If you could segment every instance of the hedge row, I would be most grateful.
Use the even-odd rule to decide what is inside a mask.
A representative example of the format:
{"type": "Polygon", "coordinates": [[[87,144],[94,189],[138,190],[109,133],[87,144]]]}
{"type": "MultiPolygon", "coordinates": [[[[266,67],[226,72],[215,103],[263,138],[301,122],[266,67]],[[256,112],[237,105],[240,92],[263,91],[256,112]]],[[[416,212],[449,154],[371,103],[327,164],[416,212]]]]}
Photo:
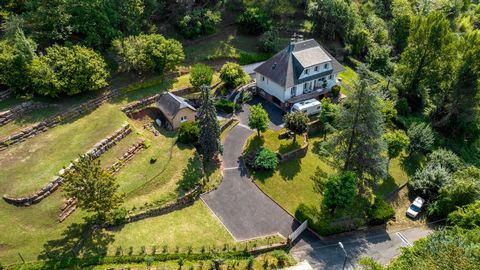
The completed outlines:
{"type": "Polygon", "coordinates": [[[44,269],[67,269],[75,267],[86,267],[109,264],[120,264],[141,263],[145,262],[145,258],[148,257],[156,261],[160,262],[180,260],[193,261],[211,260],[220,259],[224,260],[229,259],[248,259],[251,255],[245,251],[230,251],[232,252],[214,253],[181,253],[169,254],[167,253],[151,255],[140,255],[118,256],[92,257],[85,258],[65,257],[50,261],[40,262],[35,262],[23,264],[19,264],[8,267],[7,269],[19,269],[23,270],[44,269]]]}

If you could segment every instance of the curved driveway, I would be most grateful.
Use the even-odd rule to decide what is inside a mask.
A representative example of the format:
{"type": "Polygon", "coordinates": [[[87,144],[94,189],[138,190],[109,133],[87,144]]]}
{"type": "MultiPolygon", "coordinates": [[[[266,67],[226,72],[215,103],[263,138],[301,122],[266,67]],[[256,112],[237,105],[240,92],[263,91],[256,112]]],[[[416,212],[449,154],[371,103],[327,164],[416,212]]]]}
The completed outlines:
{"type": "Polygon", "coordinates": [[[237,241],[241,241],[279,233],[286,237],[299,225],[292,217],[263,193],[249,178],[243,163],[242,156],[243,147],[247,139],[253,132],[245,126],[240,117],[240,124],[231,129],[224,141],[223,165],[224,167],[224,178],[218,189],[202,195],[202,199],[220,220],[237,241]]]}

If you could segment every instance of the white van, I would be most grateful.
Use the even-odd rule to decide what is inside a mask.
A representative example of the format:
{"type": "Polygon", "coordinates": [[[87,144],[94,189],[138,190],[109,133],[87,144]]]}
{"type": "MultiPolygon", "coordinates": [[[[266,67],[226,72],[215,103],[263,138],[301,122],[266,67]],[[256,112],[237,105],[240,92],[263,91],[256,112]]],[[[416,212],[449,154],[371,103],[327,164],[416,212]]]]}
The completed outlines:
{"type": "Polygon", "coordinates": [[[309,100],[302,101],[294,104],[291,109],[291,112],[301,111],[305,113],[305,114],[309,116],[314,115],[320,113],[321,109],[321,104],[318,100],[314,99],[307,99],[309,100]]]}

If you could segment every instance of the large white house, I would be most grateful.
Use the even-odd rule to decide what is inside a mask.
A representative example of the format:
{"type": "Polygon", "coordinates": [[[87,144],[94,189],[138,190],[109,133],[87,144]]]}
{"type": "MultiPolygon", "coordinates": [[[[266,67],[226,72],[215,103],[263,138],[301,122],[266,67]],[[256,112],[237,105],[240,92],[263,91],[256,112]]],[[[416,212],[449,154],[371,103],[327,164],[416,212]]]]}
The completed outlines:
{"type": "Polygon", "coordinates": [[[262,96],[285,109],[291,107],[294,103],[313,98],[320,98],[329,92],[332,86],[339,83],[337,76],[339,72],[346,69],[312,38],[308,40],[292,41],[288,46],[255,69],[255,74],[257,89],[262,96]]]}

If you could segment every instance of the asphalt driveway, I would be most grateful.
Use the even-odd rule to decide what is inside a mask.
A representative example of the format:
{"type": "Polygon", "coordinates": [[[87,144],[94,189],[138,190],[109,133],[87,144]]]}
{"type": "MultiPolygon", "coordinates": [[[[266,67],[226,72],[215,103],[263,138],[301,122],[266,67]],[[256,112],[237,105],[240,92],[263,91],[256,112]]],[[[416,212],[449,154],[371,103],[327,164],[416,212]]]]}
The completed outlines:
{"type": "Polygon", "coordinates": [[[225,139],[223,159],[224,167],[224,178],[218,189],[202,195],[201,198],[218,218],[237,241],[241,241],[279,233],[286,237],[298,227],[299,225],[291,216],[269,198],[249,179],[241,157],[243,146],[246,139],[254,132],[240,125],[236,125],[229,133],[225,139]]]}
{"type": "Polygon", "coordinates": [[[278,130],[282,128],[284,123],[283,118],[284,112],[277,107],[271,103],[258,96],[254,96],[250,101],[242,105],[242,111],[239,113],[238,118],[241,124],[248,125],[248,116],[250,113],[249,109],[251,105],[261,104],[268,114],[270,119],[269,128],[273,130],[278,130]]]}

